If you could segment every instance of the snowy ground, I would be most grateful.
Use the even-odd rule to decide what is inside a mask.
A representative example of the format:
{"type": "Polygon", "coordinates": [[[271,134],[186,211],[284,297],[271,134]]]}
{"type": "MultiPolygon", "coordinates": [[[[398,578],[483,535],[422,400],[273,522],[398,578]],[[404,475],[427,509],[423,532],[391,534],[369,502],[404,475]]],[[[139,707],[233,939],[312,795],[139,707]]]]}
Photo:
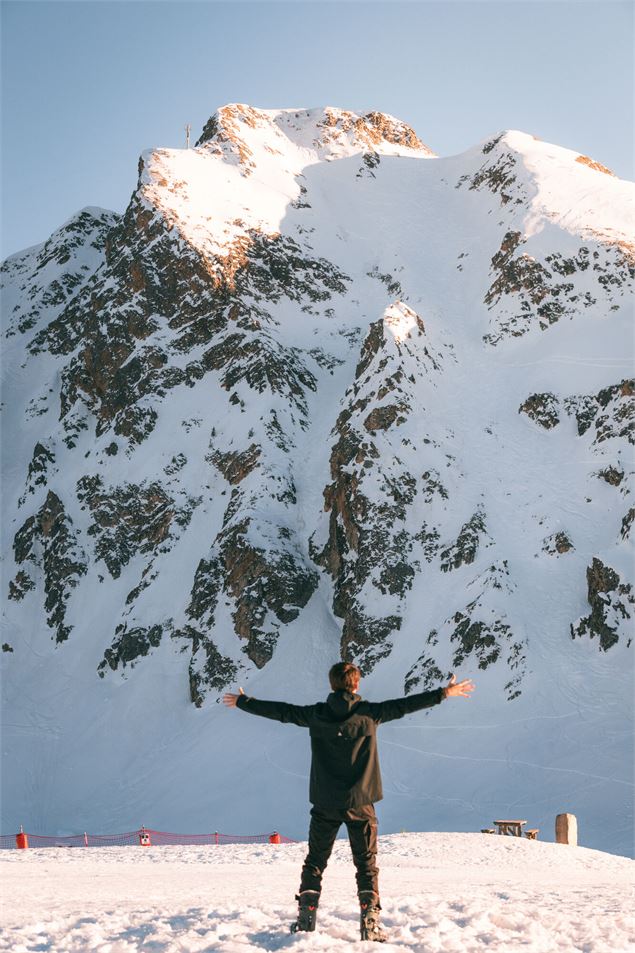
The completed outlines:
{"type": "MultiPolygon", "coordinates": [[[[3,907],[0,949],[20,953],[27,951],[98,951],[120,953],[136,950],[241,953],[252,950],[344,951],[358,938],[358,918],[352,865],[347,841],[338,841],[325,878],[316,934],[293,936],[287,930],[295,909],[294,896],[306,844],[203,847],[55,848],[2,852],[3,907]]],[[[479,834],[427,833],[388,835],[380,838],[380,871],[384,925],[392,939],[382,949],[438,953],[468,953],[472,951],[622,953],[635,950],[635,923],[629,912],[632,907],[634,861],[588,849],[479,834]]]]}

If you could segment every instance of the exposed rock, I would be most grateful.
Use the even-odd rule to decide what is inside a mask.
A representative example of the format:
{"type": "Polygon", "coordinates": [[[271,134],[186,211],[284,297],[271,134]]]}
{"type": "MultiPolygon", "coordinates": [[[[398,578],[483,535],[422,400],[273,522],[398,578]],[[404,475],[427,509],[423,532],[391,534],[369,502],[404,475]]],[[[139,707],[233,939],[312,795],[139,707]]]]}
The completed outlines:
{"type": "Polygon", "coordinates": [[[375,174],[373,170],[380,164],[380,157],[376,152],[372,151],[373,152],[365,152],[362,157],[363,164],[360,168],[356,176],[357,178],[361,178],[367,176],[375,178],[375,174]]]}
{"type": "Polygon", "coordinates": [[[35,330],[45,314],[49,320],[54,319],[81,290],[103,259],[105,245],[110,232],[122,218],[115,213],[99,209],[84,209],[55,231],[51,237],[38,248],[36,256],[30,250],[7,259],[0,267],[0,282],[3,286],[17,277],[20,294],[11,312],[6,333],[7,338],[35,330]]]}
{"type": "Polygon", "coordinates": [[[334,141],[342,134],[353,133],[356,141],[372,150],[377,145],[383,141],[413,149],[431,152],[421,141],[410,127],[401,121],[380,112],[371,112],[360,117],[350,112],[327,108],[323,119],[318,125],[324,130],[320,135],[320,142],[324,144],[334,141]]]}
{"type": "Polygon", "coordinates": [[[489,157],[484,164],[472,175],[461,176],[455,188],[460,188],[465,182],[469,182],[469,190],[475,190],[487,189],[500,197],[501,204],[505,205],[514,198],[518,201],[522,201],[516,181],[516,159],[513,152],[502,149],[496,149],[502,139],[502,135],[485,144],[482,151],[489,157]]]}
{"type": "Polygon", "coordinates": [[[427,562],[431,562],[437,555],[440,547],[440,535],[438,529],[435,527],[430,528],[427,523],[424,523],[421,529],[414,537],[417,541],[421,543],[423,554],[427,562]]]}
{"type": "MultiPolygon", "coordinates": [[[[221,592],[231,599],[234,607],[232,614],[236,635],[246,642],[243,651],[260,669],[271,659],[281,626],[294,620],[313,594],[318,582],[317,573],[308,567],[283,530],[271,526],[272,537],[267,538],[267,545],[257,545],[250,541],[251,519],[237,519],[233,514],[242,508],[235,498],[226,515],[226,525],[216,539],[210,557],[200,562],[196,572],[187,613],[192,619],[209,626],[213,623],[217,603],[221,592]]],[[[258,531],[262,538],[262,525],[258,531]]]]}
{"type": "Polygon", "coordinates": [[[328,301],[335,295],[344,294],[351,279],[329,259],[311,256],[309,250],[287,235],[278,234],[270,236],[251,228],[245,233],[244,258],[232,276],[231,290],[235,292],[237,305],[248,293],[257,302],[277,303],[284,298],[300,303],[307,301],[315,303],[328,301]]]}
{"type": "Polygon", "coordinates": [[[45,349],[70,358],[62,373],[60,415],[73,446],[77,441],[77,428],[87,428],[86,411],[95,419],[97,436],[111,429],[134,444],[142,442],[156,426],[158,402],[173,388],[193,385],[205,375],[222,367],[224,387],[229,391],[242,381],[260,393],[269,386],[296,402],[305,413],[305,390],[315,390],[315,380],[297,348],[284,347],[264,325],[276,323],[259,301],[271,306],[283,299],[322,302],[346,290],[347,277],[331,262],[315,257],[289,236],[267,236],[255,229],[247,230],[221,255],[208,259],[182,240],[167,218],[145,205],[142,189],[136,193],[120,225],[109,233],[104,264],[56,317],[38,332],[30,346],[33,354],[45,349]],[[177,332],[166,345],[163,330],[165,323],[177,332]],[[196,356],[185,366],[181,354],[195,351],[196,356]]]}
{"type": "Polygon", "coordinates": [[[529,242],[517,231],[507,231],[499,250],[491,259],[491,269],[495,277],[483,300],[493,314],[490,323],[491,330],[482,337],[486,343],[495,345],[505,338],[521,336],[535,326],[543,330],[564,317],[572,318],[600,300],[610,306],[621,295],[632,289],[635,272],[632,254],[615,243],[593,242],[580,247],[576,255],[567,258],[558,252],[546,256],[542,262],[526,252],[519,252],[519,248],[529,242]],[[595,282],[593,294],[587,289],[583,294],[572,280],[559,281],[555,276],[570,278],[587,270],[595,282]]]}
{"type": "Polygon", "coordinates": [[[200,498],[185,497],[180,507],[159,482],[140,484],[127,483],[113,487],[106,487],[99,476],[84,476],[77,482],[77,498],[90,509],[93,519],[88,531],[89,535],[95,537],[95,556],[104,561],[113,578],[118,578],[122,570],[136,553],[152,554],[165,548],[170,538],[188,525],[193,511],[200,502],[200,498]]]}
{"type": "MultiPolygon", "coordinates": [[[[87,558],[73,529],[72,521],[66,512],[62,500],[50,489],[45,502],[35,515],[29,517],[15,535],[13,548],[16,563],[29,562],[42,573],[44,580],[46,623],[54,629],[56,642],[64,642],[69,636],[73,627],[66,623],[66,609],[71,593],[87,570],[87,558]]],[[[10,588],[11,599],[21,599],[26,592],[34,588],[34,582],[24,570],[18,573],[10,588]]]]}
{"type": "Polygon", "coordinates": [[[377,280],[384,284],[389,295],[396,297],[401,297],[403,294],[401,284],[397,278],[395,278],[393,274],[389,272],[382,273],[376,265],[371,271],[367,272],[367,276],[377,280]]]}
{"type": "Polygon", "coordinates": [[[163,633],[163,625],[157,624],[148,627],[138,626],[129,629],[125,622],[117,626],[115,633],[115,638],[110,648],[105,651],[103,660],[99,664],[97,670],[99,675],[103,678],[108,667],[115,672],[120,666],[124,668],[128,665],[132,667],[141,658],[147,656],[152,648],[156,648],[160,644],[163,633]]]}
{"type": "Polygon", "coordinates": [[[221,555],[224,567],[226,592],[233,597],[236,606],[233,616],[235,631],[239,637],[246,640],[245,652],[259,669],[270,660],[279,632],[279,623],[292,622],[308,601],[317,585],[317,574],[304,565],[299,557],[287,551],[259,548],[249,542],[246,523],[240,523],[230,529],[223,540],[221,555]],[[276,620],[268,618],[272,613],[276,620]]]}
{"type": "Polygon", "coordinates": [[[576,162],[583,164],[592,169],[607,175],[615,177],[615,173],[600,163],[584,155],[580,155],[576,157],[576,162]]]}
{"type": "MultiPolygon", "coordinates": [[[[34,448],[32,459],[29,465],[26,485],[28,493],[34,493],[37,486],[45,486],[48,481],[50,473],[50,464],[54,464],[55,460],[54,454],[46,447],[38,441],[34,448]]],[[[24,503],[24,496],[20,502],[24,503]]]]}
{"type": "Polygon", "coordinates": [[[455,666],[462,666],[469,655],[474,654],[477,660],[479,669],[485,669],[491,664],[497,661],[501,651],[500,637],[507,639],[511,628],[499,620],[485,622],[481,620],[473,620],[470,614],[475,608],[476,603],[470,603],[467,612],[456,612],[452,619],[456,627],[450,637],[451,641],[459,643],[454,656],[455,666]]]}
{"type": "MultiPolygon", "coordinates": [[[[578,435],[582,436],[593,426],[595,430],[593,443],[597,445],[608,439],[623,438],[635,444],[635,382],[631,379],[623,379],[620,383],[604,388],[596,394],[587,394],[567,396],[562,400],[552,392],[539,393],[530,395],[518,409],[547,430],[559,424],[563,412],[576,418],[578,435]]],[[[608,482],[618,486],[623,476],[622,472],[611,467],[597,473],[608,482]]]]}
{"type": "Polygon", "coordinates": [[[597,475],[608,483],[613,486],[619,486],[624,478],[624,470],[612,466],[610,466],[599,471],[597,475]]]}
{"type": "Polygon", "coordinates": [[[599,637],[600,650],[606,651],[618,642],[621,634],[628,639],[627,646],[631,643],[632,631],[631,617],[635,600],[630,583],[624,583],[617,572],[594,556],[591,566],[586,569],[587,585],[587,597],[591,610],[590,614],[581,618],[574,624],[570,628],[572,638],[587,636],[591,638],[599,637]]]}
{"type": "Polygon", "coordinates": [[[489,154],[500,141],[503,137],[504,133],[500,133],[498,136],[493,138],[489,140],[483,145],[482,150],[483,154],[489,154]]]}
{"type": "Polygon", "coordinates": [[[631,507],[622,519],[621,528],[621,538],[625,540],[630,538],[632,525],[635,519],[635,507],[631,507]]]}
{"type": "Polygon", "coordinates": [[[189,666],[189,680],[191,700],[197,708],[201,707],[206,696],[213,691],[219,692],[236,682],[240,667],[228,657],[221,654],[212,639],[191,625],[187,624],[183,628],[175,630],[172,634],[173,638],[186,640],[191,646],[192,655],[189,666]]]}
{"type": "Polygon", "coordinates": [[[172,476],[181,471],[187,463],[187,459],[183,453],[179,453],[172,457],[171,462],[163,468],[163,472],[168,476],[172,476]]]}
{"type": "Polygon", "coordinates": [[[430,503],[436,494],[444,500],[448,500],[448,492],[441,481],[439,472],[436,470],[427,470],[422,474],[423,486],[422,494],[426,503],[430,503]]]}
{"type": "Polygon", "coordinates": [[[386,310],[383,318],[371,325],[362,346],[353,386],[348,391],[333,434],[338,438],[332,449],[330,464],[332,482],[324,490],[325,510],[329,515],[328,537],[322,547],[311,541],[311,555],[334,579],[333,611],[343,620],[341,644],[342,658],[354,659],[365,674],[391,650],[390,633],[401,628],[400,602],[411,587],[419,564],[412,551],[418,540],[409,525],[408,511],[418,492],[417,480],[401,458],[403,447],[393,431],[415,408],[422,409],[415,400],[410,377],[410,366],[416,366],[419,374],[433,374],[440,369],[440,360],[426,342],[423,323],[418,315],[400,302],[386,310]],[[372,616],[364,606],[362,591],[369,583],[383,595],[386,613],[372,616]]]}
{"type": "Polygon", "coordinates": [[[467,605],[446,619],[439,630],[432,629],[426,640],[426,648],[407,674],[405,680],[405,692],[425,690],[448,680],[452,672],[465,665],[468,659],[478,664],[478,668],[483,670],[496,663],[503,662],[508,666],[511,677],[505,686],[506,697],[509,701],[519,696],[526,666],[526,643],[515,636],[504,609],[504,597],[514,589],[509,581],[509,572],[506,560],[493,565],[469,584],[469,588],[476,588],[478,593],[467,605]],[[434,648],[440,643],[451,648],[451,670],[444,672],[436,665],[434,648]]]}
{"type": "Polygon", "coordinates": [[[222,453],[218,451],[210,453],[209,458],[220,471],[230,484],[236,484],[242,481],[256,466],[262,450],[257,444],[252,444],[245,451],[222,453]]]}
{"type": "Polygon", "coordinates": [[[588,430],[597,414],[599,407],[593,396],[587,395],[580,395],[565,398],[564,405],[566,412],[571,416],[575,416],[577,424],[578,434],[580,437],[588,430]]]}
{"type": "Polygon", "coordinates": [[[257,110],[241,104],[234,104],[220,108],[207,122],[196,146],[206,145],[224,157],[227,162],[234,155],[242,168],[243,175],[249,176],[255,166],[252,152],[241,133],[241,124],[253,128],[258,125],[262,124],[262,114],[257,110]]]}
{"type": "Polygon", "coordinates": [[[618,383],[605,388],[594,395],[582,395],[566,398],[564,402],[566,412],[576,417],[579,435],[583,435],[592,425],[595,429],[595,433],[593,443],[597,445],[609,439],[624,438],[635,445],[635,379],[625,379],[618,383]]]}
{"type": "Polygon", "coordinates": [[[356,661],[363,675],[369,673],[379,661],[390,655],[393,645],[390,636],[401,628],[402,618],[396,615],[377,618],[368,614],[361,603],[354,599],[349,604],[344,623],[341,644],[341,656],[343,660],[356,661]]]}
{"type": "Polygon", "coordinates": [[[404,682],[404,694],[408,695],[415,688],[419,691],[429,690],[434,686],[447,683],[454,673],[441,670],[435,660],[434,647],[438,645],[438,630],[432,629],[427,637],[426,642],[429,648],[424,651],[406,674],[404,682]]]}
{"type": "Polygon", "coordinates": [[[471,518],[463,525],[455,542],[441,551],[439,555],[441,560],[440,569],[445,572],[460,568],[461,565],[473,563],[482,539],[486,540],[485,546],[491,545],[491,539],[486,531],[484,510],[480,506],[471,518]]]}
{"type": "Polygon", "coordinates": [[[307,351],[320,367],[326,368],[332,373],[334,368],[345,363],[344,360],[324,351],[321,347],[315,347],[307,351]]]}
{"type": "Polygon", "coordinates": [[[599,443],[612,438],[626,438],[630,444],[635,444],[635,379],[626,379],[617,384],[603,389],[595,396],[601,410],[594,422],[596,432],[595,443],[599,443]]]}
{"type": "Polygon", "coordinates": [[[559,554],[563,554],[574,549],[574,546],[566,533],[561,530],[543,539],[543,551],[551,555],[559,554]]]}
{"type": "Polygon", "coordinates": [[[519,413],[523,412],[533,420],[546,429],[551,429],[560,423],[558,398],[552,393],[546,392],[547,393],[534,394],[527,398],[519,408],[519,413]]]}
{"type": "Polygon", "coordinates": [[[400,422],[404,422],[406,418],[401,415],[402,406],[398,405],[387,405],[374,408],[364,421],[364,426],[368,431],[372,433],[378,430],[385,430],[392,426],[395,421],[400,422]]]}
{"type": "Polygon", "coordinates": [[[19,570],[14,579],[9,582],[9,592],[8,597],[16,601],[21,601],[29,591],[33,591],[36,587],[34,580],[23,570],[19,570]]]}
{"type": "Polygon", "coordinates": [[[221,383],[224,389],[232,392],[232,400],[235,396],[237,385],[244,383],[259,394],[268,391],[280,394],[293,403],[302,415],[307,415],[306,391],[314,391],[316,387],[315,377],[305,364],[298,349],[282,347],[268,333],[257,334],[231,333],[221,336],[216,344],[204,353],[202,360],[205,370],[222,370],[221,383]]]}

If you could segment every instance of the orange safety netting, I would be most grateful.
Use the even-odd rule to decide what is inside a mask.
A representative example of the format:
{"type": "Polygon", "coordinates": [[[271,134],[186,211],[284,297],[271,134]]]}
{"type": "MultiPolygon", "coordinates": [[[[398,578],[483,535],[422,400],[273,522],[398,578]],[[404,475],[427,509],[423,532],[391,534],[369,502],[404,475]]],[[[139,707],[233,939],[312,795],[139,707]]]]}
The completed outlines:
{"type": "MultiPolygon", "coordinates": [[[[295,841],[276,832],[251,835],[239,835],[216,832],[197,834],[182,834],[158,831],[146,828],[142,828],[137,830],[120,834],[96,835],[86,833],[64,836],[53,836],[36,834],[25,832],[29,848],[44,847],[78,847],[138,845],[147,846],[170,845],[209,845],[238,844],[277,843],[294,843],[295,841]]],[[[17,834],[0,835],[0,848],[17,848],[17,834]]]]}

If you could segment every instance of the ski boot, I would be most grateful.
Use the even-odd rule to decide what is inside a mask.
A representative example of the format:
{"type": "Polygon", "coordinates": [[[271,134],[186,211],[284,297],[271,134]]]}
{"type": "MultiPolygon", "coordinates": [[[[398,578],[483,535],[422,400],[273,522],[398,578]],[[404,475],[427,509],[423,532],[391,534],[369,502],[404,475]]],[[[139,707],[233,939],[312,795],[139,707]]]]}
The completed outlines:
{"type": "Polygon", "coordinates": [[[364,891],[359,893],[360,911],[360,939],[378,942],[386,942],[387,937],[382,930],[379,921],[381,908],[378,895],[372,891],[364,891]]]}
{"type": "Polygon", "coordinates": [[[315,931],[316,924],[317,910],[320,894],[318,891],[306,890],[297,895],[298,905],[298,916],[296,921],[291,925],[290,930],[291,933],[315,931]]]}

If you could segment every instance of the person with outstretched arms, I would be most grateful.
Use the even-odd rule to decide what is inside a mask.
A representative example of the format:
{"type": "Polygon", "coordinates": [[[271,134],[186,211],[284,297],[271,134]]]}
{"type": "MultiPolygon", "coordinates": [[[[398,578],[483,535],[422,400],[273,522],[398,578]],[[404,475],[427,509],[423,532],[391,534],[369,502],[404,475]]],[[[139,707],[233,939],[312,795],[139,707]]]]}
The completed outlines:
{"type": "Polygon", "coordinates": [[[377,820],[373,804],[382,799],[382,786],[376,739],[377,727],[381,724],[436,705],[451,697],[470,697],[475,685],[468,678],[458,683],[454,674],[447,686],[382,702],[364,701],[358,693],[361,676],[360,670],[353,663],[341,662],[332,666],[329,672],[331,691],[325,702],[302,706],[282,702],[261,700],[246,695],[241,688],[238,694],[228,693],[222,698],[225,706],[309,729],[312,753],[309,796],[312,805],[307,854],[302,869],[299,891],[297,920],[291,926],[291,932],[314,931],[323,875],[341,824],[346,824],[355,866],[360,909],[360,938],[382,942],[386,939],[379,922],[380,904],[377,863],[377,820]]]}

